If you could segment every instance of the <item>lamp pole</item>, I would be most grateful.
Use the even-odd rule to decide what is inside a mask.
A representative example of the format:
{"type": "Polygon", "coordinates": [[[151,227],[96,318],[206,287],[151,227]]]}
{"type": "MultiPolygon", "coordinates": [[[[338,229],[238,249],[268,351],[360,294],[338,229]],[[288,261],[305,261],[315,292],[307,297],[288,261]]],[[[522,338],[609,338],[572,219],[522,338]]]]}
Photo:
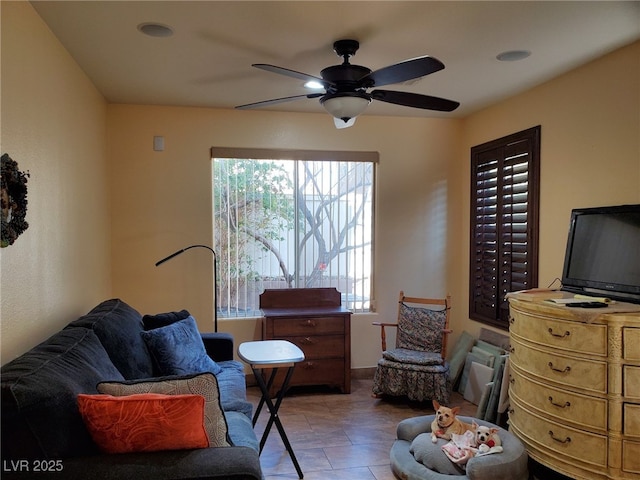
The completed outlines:
{"type": "Polygon", "coordinates": [[[166,262],[190,249],[195,248],[204,248],[210,251],[213,255],[214,279],[214,331],[217,332],[218,330],[217,316],[218,304],[217,279],[217,256],[214,250],[210,246],[199,244],[191,245],[179,250],[155,263],[156,267],[166,262]]]}

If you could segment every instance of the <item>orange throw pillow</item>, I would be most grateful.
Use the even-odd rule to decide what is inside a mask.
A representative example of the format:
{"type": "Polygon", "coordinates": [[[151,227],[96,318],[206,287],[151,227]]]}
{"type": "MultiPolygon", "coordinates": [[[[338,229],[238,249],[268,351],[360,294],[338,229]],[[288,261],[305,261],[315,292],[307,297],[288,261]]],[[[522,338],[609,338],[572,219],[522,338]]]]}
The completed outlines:
{"type": "Polygon", "coordinates": [[[122,397],[116,397],[109,395],[92,395],[78,394],[78,406],[85,424],[95,442],[101,450],[107,453],[117,453],[204,448],[208,447],[209,443],[204,424],[204,398],[199,395],[182,395],[138,394],[122,397]]]}

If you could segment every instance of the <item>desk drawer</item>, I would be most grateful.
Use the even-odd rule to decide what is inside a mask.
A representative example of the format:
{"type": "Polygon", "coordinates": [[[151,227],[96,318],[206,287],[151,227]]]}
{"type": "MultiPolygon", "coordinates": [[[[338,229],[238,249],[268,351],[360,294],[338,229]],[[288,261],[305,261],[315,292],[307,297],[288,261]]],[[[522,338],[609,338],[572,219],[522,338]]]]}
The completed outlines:
{"type": "Polygon", "coordinates": [[[345,320],[343,316],[335,316],[333,317],[315,317],[299,318],[273,319],[273,332],[274,338],[278,337],[295,336],[326,335],[331,334],[345,334],[345,320]]]}
{"type": "Polygon", "coordinates": [[[512,348],[511,361],[522,370],[530,373],[546,381],[552,381],[564,386],[573,386],[592,392],[602,394],[607,393],[607,366],[605,362],[594,361],[556,354],[522,344],[512,335],[511,340],[512,348]]]}

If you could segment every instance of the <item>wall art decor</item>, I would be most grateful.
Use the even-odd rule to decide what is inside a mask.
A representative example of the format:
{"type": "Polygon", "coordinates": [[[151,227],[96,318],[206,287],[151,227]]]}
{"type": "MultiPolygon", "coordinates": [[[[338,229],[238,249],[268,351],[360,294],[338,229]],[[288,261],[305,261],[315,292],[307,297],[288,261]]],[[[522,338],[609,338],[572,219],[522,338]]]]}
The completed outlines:
{"type": "Polygon", "coordinates": [[[29,172],[23,172],[19,170],[17,162],[11,159],[7,153],[1,155],[1,192],[0,196],[1,214],[1,240],[0,247],[3,248],[13,244],[15,241],[29,226],[26,220],[27,206],[27,180],[30,175],[29,172]]]}

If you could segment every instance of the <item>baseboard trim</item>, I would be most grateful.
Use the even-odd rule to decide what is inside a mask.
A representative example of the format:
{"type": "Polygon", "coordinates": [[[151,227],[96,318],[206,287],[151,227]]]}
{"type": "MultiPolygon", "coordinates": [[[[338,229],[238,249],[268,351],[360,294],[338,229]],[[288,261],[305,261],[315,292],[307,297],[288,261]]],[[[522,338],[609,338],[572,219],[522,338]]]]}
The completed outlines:
{"type": "Polygon", "coordinates": [[[372,379],[376,371],[376,367],[367,367],[365,368],[351,369],[351,377],[354,379],[372,379]]]}
{"type": "MultiPolygon", "coordinates": [[[[365,368],[351,369],[351,379],[372,379],[375,373],[376,367],[367,367],[365,368]]],[[[253,374],[245,374],[245,382],[247,387],[252,387],[257,385],[255,378],[253,374]]]]}

